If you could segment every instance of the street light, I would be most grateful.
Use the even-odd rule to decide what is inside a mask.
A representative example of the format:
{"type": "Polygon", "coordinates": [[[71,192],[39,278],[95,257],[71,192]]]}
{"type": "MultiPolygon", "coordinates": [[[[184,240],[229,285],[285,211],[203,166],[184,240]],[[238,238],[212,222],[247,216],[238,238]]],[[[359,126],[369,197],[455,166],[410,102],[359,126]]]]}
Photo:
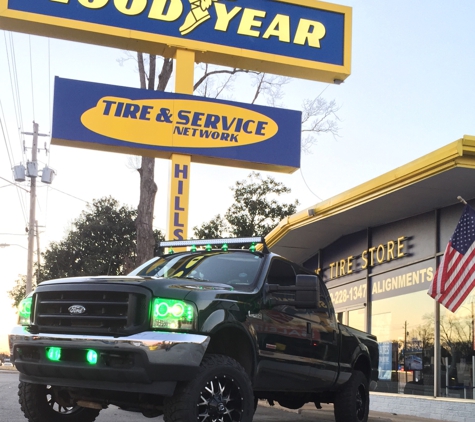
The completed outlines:
{"type": "Polygon", "coordinates": [[[17,246],[22,248],[26,250],[28,250],[27,248],[21,245],[17,244],[13,244],[2,243],[0,244],[0,248],[2,248],[12,246],[17,246]]]}

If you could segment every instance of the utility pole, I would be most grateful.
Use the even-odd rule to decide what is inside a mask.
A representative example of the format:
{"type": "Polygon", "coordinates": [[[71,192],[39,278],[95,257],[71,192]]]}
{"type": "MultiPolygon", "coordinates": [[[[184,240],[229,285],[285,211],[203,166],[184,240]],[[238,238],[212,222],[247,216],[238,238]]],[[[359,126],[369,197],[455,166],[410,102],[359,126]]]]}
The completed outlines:
{"type": "Polygon", "coordinates": [[[27,267],[26,290],[27,295],[32,291],[33,267],[34,242],[36,215],[36,181],[38,174],[38,164],[37,160],[38,148],[38,136],[49,136],[46,134],[38,134],[39,125],[33,121],[33,132],[23,132],[23,134],[29,135],[33,135],[32,150],[32,160],[27,165],[27,176],[30,177],[30,207],[28,231],[28,250],[27,267]]]}
{"type": "Polygon", "coordinates": [[[36,189],[37,167],[38,139],[38,124],[33,121],[33,132],[32,155],[32,160],[28,167],[31,165],[32,171],[28,171],[30,178],[30,207],[28,233],[28,251],[27,268],[26,291],[26,296],[30,293],[32,289],[33,261],[35,227],[36,215],[36,189]]]}

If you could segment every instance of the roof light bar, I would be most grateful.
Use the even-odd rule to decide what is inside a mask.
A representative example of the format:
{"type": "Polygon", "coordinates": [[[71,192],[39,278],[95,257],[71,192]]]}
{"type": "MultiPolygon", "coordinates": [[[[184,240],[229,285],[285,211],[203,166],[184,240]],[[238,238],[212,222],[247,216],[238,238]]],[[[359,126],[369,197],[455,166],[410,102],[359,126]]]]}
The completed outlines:
{"type": "Polygon", "coordinates": [[[201,246],[205,246],[209,244],[214,245],[222,245],[226,244],[229,245],[233,244],[254,243],[265,243],[264,237],[244,237],[242,238],[236,238],[214,239],[202,239],[188,240],[166,241],[160,241],[157,246],[160,248],[171,247],[201,246]]]}

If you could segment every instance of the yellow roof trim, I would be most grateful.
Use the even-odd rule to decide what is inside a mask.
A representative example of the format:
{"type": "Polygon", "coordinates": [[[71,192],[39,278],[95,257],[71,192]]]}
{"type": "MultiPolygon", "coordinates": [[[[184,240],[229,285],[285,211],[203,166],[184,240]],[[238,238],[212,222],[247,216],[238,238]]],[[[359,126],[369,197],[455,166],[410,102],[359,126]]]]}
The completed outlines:
{"type": "Polygon", "coordinates": [[[295,229],[356,207],[420,181],[456,167],[475,168],[475,136],[464,135],[464,137],[426,155],[393,170],[340,194],[326,200],[308,209],[299,212],[282,220],[266,237],[266,243],[269,247],[273,246],[289,232],[295,229]],[[312,209],[314,216],[308,215],[312,209]]]}

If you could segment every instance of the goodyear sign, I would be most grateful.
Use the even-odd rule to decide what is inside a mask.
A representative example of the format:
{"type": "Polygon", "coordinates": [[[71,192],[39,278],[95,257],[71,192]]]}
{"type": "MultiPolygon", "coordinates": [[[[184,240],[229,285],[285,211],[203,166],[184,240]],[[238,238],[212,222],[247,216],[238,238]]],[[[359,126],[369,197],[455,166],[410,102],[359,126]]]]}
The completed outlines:
{"type": "Polygon", "coordinates": [[[0,28],[4,29],[126,49],[173,57],[177,49],[186,49],[196,51],[196,61],[328,82],[343,81],[350,73],[351,43],[351,8],[313,0],[73,0],[0,0],[0,28]]]}
{"type": "Polygon", "coordinates": [[[53,144],[164,158],[169,158],[173,152],[192,156],[194,162],[293,173],[300,165],[301,112],[192,96],[56,78],[55,84],[52,140],[53,144]]]}

